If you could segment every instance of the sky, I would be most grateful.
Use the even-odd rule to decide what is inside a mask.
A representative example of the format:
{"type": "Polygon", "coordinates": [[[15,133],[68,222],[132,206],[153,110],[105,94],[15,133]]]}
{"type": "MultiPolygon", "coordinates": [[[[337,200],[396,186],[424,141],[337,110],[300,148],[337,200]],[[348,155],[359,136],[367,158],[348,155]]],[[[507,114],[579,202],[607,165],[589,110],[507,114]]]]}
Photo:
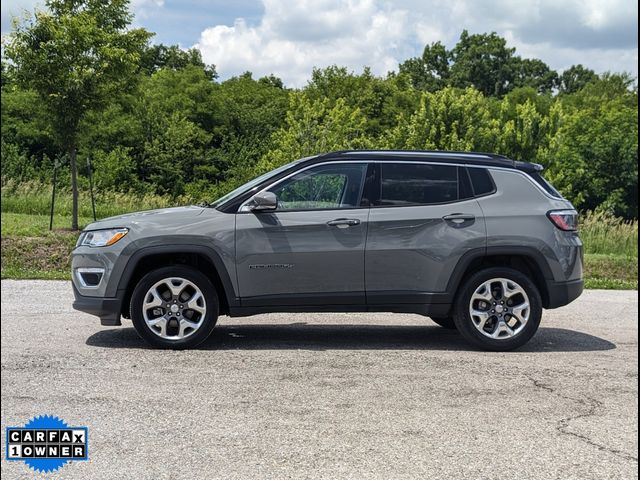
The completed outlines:
{"type": "MultiPolygon", "coordinates": [[[[628,72],[637,78],[638,66],[638,4],[632,0],[340,0],[132,0],[131,4],[135,17],[134,24],[156,33],[153,42],[200,48],[205,63],[215,64],[221,80],[250,70],[257,77],[273,74],[283,79],[287,86],[298,87],[305,85],[314,67],[323,67],[335,64],[357,72],[368,65],[375,74],[382,75],[398,68],[398,62],[421,54],[425,44],[441,40],[449,49],[455,45],[463,28],[472,33],[498,32],[522,57],[543,59],[551,68],[561,71],[575,64],[582,64],[599,72],[628,72]]],[[[2,0],[2,35],[11,30],[11,17],[42,4],[42,0],[2,0]]]]}

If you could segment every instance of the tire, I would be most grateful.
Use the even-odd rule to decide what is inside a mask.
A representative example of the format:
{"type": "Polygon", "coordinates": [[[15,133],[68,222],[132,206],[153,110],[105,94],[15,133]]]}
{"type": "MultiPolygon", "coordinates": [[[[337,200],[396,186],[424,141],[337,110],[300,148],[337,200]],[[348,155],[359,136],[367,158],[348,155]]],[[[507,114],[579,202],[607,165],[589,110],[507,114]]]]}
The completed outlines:
{"type": "Polygon", "coordinates": [[[137,284],[132,295],[130,309],[132,322],[139,336],[153,347],[169,349],[185,349],[197,346],[209,337],[217,321],[219,310],[219,303],[216,291],[210,280],[198,270],[187,266],[177,265],[157,269],[146,274],[137,284]]]}
{"type": "Polygon", "coordinates": [[[447,317],[430,317],[433,322],[446,329],[452,330],[456,330],[457,328],[455,324],[454,318],[451,316],[447,317]]]}
{"type": "Polygon", "coordinates": [[[521,272],[507,267],[494,267],[482,270],[470,276],[461,286],[454,304],[454,320],[458,330],[466,340],[484,350],[497,351],[507,351],[515,349],[527,343],[538,330],[542,314],[542,300],[537,287],[529,277],[521,272]]]}

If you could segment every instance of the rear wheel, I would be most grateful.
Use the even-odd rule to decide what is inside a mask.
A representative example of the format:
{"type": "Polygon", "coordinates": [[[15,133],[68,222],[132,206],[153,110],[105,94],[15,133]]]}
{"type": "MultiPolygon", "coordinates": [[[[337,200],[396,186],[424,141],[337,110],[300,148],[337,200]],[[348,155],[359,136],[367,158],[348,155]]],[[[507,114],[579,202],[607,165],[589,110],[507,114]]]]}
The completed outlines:
{"type": "Polygon", "coordinates": [[[446,329],[455,330],[456,328],[455,322],[453,317],[449,316],[450,317],[430,317],[433,322],[446,329]]]}
{"type": "Polygon", "coordinates": [[[215,289],[209,279],[198,270],[185,266],[172,266],[154,270],[143,277],[137,285],[133,293],[131,303],[131,315],[134,327],[140,336],[152,346],[161,348],[182,349],[197,346],[209,336],[217,320],[218,314],[218,301],[215,289]]]}
{"type": "Polygon", "coordinates": [[[514,269],[503,267],[496,267],[483,270],[472,275],[463,285],[456,299],[454,318],[457,328],[467,340],[484,349],[496,351],[505,351],[517,348],[525,344],[536,332],[540,323],[542,312],[542,303],[539,291],[529,277],[514,269]]]}

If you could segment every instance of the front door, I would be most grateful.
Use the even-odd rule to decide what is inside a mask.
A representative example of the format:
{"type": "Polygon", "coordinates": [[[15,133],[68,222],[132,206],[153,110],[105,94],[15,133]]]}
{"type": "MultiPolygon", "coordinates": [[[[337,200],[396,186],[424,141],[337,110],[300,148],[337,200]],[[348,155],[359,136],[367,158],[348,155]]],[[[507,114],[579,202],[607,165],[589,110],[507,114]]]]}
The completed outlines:
{"type": "Polygon", "coordinates": [[[236,255],[238,282],[242,304],[249,306],[286,305],[365,304],[364,271],[364,252],[369,208],[360,206],[367,163],[333,163],[313,166],[298,172],[268,188],[278,198],[278,208],[273,211],[236,213],[236,255]]]}

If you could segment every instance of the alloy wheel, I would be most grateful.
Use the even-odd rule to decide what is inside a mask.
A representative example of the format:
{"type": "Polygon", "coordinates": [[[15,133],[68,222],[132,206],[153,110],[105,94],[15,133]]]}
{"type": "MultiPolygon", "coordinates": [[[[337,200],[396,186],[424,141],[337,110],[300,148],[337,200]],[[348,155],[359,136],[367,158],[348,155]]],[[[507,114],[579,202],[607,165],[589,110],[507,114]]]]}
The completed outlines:
{"type": "Polygon", "coordinates": [[[145,295],[142,307],[143,318],[150,330],[156,335],[167,340],[180,340],[194,334],[202,325],[206,315],[207,309],[205,298],[198,286],[189,280],[178,277],[170,277],[158,281],[149,289],[145,295]]]}
{"type": "Polygon", "coordinates": [[[506,278],[493,278],[484,282],[474,290],[469,303],[469,313],[475,328],[485,336],[494,339],[502,339],[511,338],[519,334],[524,328],[530,318],[530,302],[527,294],[523,287],[514,281],[506,278]]]}

